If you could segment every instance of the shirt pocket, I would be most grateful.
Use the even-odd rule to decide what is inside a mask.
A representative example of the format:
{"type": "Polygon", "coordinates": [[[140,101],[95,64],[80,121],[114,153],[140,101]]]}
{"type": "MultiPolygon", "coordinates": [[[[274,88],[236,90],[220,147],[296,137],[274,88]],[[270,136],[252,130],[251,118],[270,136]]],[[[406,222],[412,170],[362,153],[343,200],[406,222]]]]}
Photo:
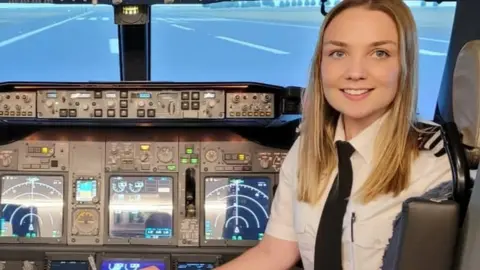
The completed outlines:
{"type": "Polygon", "coordinates": [[[366,269],[371,270],[377,270],[381,268],[384,254],[387,246],[389,245],[392,234],[392,220],[384,218],[386,219],[376,219],[366,222],[359,221],[354,224],[353,243],[353,249],[352,260],[356,270],[362,270],[366,269]]]}

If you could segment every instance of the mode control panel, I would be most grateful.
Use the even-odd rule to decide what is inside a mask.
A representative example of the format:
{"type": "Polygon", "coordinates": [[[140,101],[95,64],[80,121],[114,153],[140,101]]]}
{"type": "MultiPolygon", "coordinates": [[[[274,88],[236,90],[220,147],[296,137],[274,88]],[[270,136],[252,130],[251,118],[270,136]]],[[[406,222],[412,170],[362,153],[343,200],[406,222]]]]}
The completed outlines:
{"type": "Polygon", "coordinates": [[[0,94],[0,117],[14,117],[18,118],[27,117],[34,117],[36,110],[36,92],[5,92],[0,94]]]}
{"type": "Polygon", "coordinates": [[[227,93],[227,118],[274,118],[274,99],[273,94],[265,93],[227,93]]]}
{"type": "Polygon", "coordinates": [[[86,90],[72,91],[40,90],[38,94],[37,104],[38,110],[37,114],[38,118],[75,118],[79,119],[100,118],[116,118],[119,114],[119,95],[118,91],[94,91],[86,90]]]}
{"type": "Polygon", "coordinates": [[[129,100],[122,100],[121,111],[125,110],[130,118],[149,118],[172,119],[186,118],[209,119],[223,119],[225,114],[224,109],[224,91],[208,90],[199,90],[177,91],[163,90],[165,91],[129,91],[129,100]]]}

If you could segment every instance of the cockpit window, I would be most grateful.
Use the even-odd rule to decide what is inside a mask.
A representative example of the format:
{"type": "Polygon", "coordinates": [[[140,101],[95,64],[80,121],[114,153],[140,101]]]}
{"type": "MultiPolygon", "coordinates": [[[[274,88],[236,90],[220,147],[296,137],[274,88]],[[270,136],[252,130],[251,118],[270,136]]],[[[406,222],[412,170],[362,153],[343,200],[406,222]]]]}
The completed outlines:
{"type": "Polygon", "coordinates": [[[113,8],[108,5],[68,5],[0,3],[0,82],[8,81],[120,81],[120,73],[117,34],[117,27],[113,21],[113,8]]]}

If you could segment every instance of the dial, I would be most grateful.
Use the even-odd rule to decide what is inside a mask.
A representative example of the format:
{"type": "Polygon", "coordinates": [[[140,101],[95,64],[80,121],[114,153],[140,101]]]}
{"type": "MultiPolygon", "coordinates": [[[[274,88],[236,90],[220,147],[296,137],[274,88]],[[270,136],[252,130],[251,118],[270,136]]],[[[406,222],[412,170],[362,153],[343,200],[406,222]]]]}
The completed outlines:
{"type": "Polygon", "coordinates": [[[167,147],[163,147],[158,150],[157,155],[160,162],[165,163],[169,163],[173,160],[174,156],[174,153],[171,148],[167,147]]]}
{"type": "Polygon", "coordinates": [[[76,209],[73,214],[73,218],[74,222],[72,230],[72,234],[77,235],[97,235],[98,233],[99,219],[99,215],[97,211],[93,209],[76,209]]]}

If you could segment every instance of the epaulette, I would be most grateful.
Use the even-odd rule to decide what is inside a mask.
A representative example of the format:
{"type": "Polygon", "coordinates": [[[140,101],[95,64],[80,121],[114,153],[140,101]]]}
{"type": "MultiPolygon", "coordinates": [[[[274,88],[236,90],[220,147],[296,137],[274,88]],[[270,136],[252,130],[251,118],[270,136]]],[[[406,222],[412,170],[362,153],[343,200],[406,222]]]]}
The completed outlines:
{"type": "Polygon", "coordinates": [[[425,122],[416,122],[416,128],[420,131],[418,135],[417,146],[420,151],[431,151],[436,157],[440,157],[446,154],[445,145],[444,139],[442,135],[442,127],[433,123],[425,122]]]}

